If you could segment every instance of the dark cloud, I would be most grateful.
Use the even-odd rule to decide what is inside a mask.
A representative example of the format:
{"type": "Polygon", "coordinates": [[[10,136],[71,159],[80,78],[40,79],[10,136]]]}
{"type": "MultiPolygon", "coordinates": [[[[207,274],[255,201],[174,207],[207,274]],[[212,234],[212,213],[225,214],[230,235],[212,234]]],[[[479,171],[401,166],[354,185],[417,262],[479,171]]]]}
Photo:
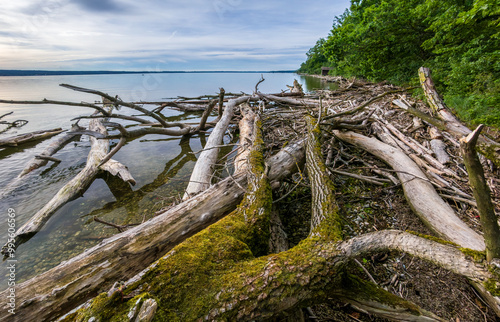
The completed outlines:
{"type": "Polygon", "coordinates": [[[119,4],[117,1],[113,0],[72,0],[72,2],[77,4],[81,7],[89,11],[98,12],[123,12],[128,10],[127,6],[119,4]]]}

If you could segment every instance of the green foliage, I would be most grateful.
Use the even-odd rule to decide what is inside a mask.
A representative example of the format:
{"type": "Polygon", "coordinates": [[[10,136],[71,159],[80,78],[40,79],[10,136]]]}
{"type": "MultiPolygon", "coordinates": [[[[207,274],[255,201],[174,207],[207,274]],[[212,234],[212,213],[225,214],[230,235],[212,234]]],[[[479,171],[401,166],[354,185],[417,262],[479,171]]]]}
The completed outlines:
{"type": "Polygon", "coordinates": [[[500,0],[495,0],[351,0],[351,6],[342,16],[335,17],[332,30],[326,40],[318,41],[308,54],[308,60],[303,64],[305,73],[309,71],[304,67],[321,64],[334,67],[334,73],[338,75],[362,77],[374,81],[387,80],[397,84],[413,83],[417,77],[417,71],[420,66],[430,67],[433,72],[433,78],[448,105],[456,110],[461,118],[472,123],[483,123],[500,127],[500,111],[498,107],[500,100],[500,0]]]}
{"type": "Polygon", "coordinates": [[[306,62],[302,63],[300,68],[299,68],[298,72],[302,73],[313,74],[321,74],[321,67],[325,66],[329,66],[328,60],[324,54],[324,44],[326,40],[323,37],[316,42],[315,46],[310,49],[306,54],[307,58],[306,62]]]}

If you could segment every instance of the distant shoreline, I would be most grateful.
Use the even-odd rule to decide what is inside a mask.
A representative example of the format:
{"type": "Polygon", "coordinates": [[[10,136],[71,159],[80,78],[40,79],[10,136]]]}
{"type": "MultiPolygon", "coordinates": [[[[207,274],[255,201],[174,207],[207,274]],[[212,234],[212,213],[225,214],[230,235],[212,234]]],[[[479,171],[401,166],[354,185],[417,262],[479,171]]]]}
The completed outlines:
{"type": "Polygon", "coordinates": [[[135,74],[168,73],[295,73],[295,70],[269,71],[60,71],[38,70],[0,70],[0,76],[59,76],[70,75],[68,76],[77,75],[96,75],[119,74],[135,74]]]}

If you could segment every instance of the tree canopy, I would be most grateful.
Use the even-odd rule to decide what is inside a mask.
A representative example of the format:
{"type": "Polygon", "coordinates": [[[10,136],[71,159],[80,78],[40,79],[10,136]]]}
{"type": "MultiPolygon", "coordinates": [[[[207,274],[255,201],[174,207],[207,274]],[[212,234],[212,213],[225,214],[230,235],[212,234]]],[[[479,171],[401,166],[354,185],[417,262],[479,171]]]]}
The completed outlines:
{"type": "Polygon", "coordinates": [[[407,1],[385,0],[351,0],[351,6],[342,15],[334,18],[333,27],[327,38],[319,40],[313,48],[308,52],[306,61],[298,71],[308,73],[318,73],[322,65],[333,67],[332,73],[336,75],[361,77],[374,81],[386,80],[398,84],[405,84],[415,82],[417,78],[417,69],[421,66],[430,67],[434,72],[434,78],[447,103],[465,120],[474,123],[484,123],[500,127],[500,114],[495,107],[500,101],[499,89],[500,59],[500,0],[411,0],[407,1]]]}

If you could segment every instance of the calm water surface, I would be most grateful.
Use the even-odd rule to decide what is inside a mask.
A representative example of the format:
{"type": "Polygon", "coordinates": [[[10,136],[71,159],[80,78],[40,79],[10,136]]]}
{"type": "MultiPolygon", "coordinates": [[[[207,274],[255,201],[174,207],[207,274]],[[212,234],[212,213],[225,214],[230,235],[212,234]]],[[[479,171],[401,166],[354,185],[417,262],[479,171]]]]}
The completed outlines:
{"type": "MultiPolygon", "coordinates": [[[[150,135],[129,141],[113,158],[127,165],[137,182],[136,186],[130,187],[109,178],[97,178],[82,197],[68,203],[55,213],[40,232],[18,248],[16,254],[17,264],[16,281],[20,282],[53,267],[116,233],[116,229],[107,227],[92,220],[94,216],[118,224],[137,223],[152,217],[156,211],[172,203],[173,199],[182,194],[196,160],[196,156],[189,152],[202,150],[206,137],[195,136],[190,140],[158,135],[150,135]]],[[[123,101],[163,101],[167,98],[179,96],[191,97],[207,94],[217,94],[221,86],[228,92],[252,92],[256,82],[260,79],[260,74],[248,73],[166,73],[153,74],[5,77],[0,77],[0,99],[25,100],[40,100],[44,98],[63,101],[92,102],[100,98],[96,96],[72,91],[57,85],[64,83],[100,90],[111,95],[119,95],[123,101]]],[[[69,144],[54,156],[63,161],[57,165],[51,162],[46,166],[33,172],[6,196],[0,198],[0,239],[2,246],[7,239],[7,216],[9,207],[15,210],[17,228],[22,225],[56,194],[58,190],[84,167],[90,144],[87,137],[83,137],[69,144]]],[[[52,105],[20,105],[0,104],[0,115],[14,110],[14,114],[2,119],[9,121],[24,119],[30,122],[23,127],[0,134],[0,138],[33,131],[59,127],[69,130],[72,118],[93,113],[89,108],[52,105]]],[[[43,151],[51,139],[17,148],[0,149],[0,190],[8,188],[9,184],[32,158],[43,151]]],[[[258,87],[264,94],[283,91],[297,79],[307,91],[332,86],[316,79],[289,73],[270,73],[262,75],[267,80],[258,87]]],[[[164,109],[163,114],[168,121],[187,120],[194,122],[199,119],[199,113],[190,114],[164,109]]],[[[7,281],[7,262],[3,261],[1,269],[0,288],[5,288],[7,281]]],[[[135,112],[122,108],[120,113],[134,115],[135,112]]]]}

